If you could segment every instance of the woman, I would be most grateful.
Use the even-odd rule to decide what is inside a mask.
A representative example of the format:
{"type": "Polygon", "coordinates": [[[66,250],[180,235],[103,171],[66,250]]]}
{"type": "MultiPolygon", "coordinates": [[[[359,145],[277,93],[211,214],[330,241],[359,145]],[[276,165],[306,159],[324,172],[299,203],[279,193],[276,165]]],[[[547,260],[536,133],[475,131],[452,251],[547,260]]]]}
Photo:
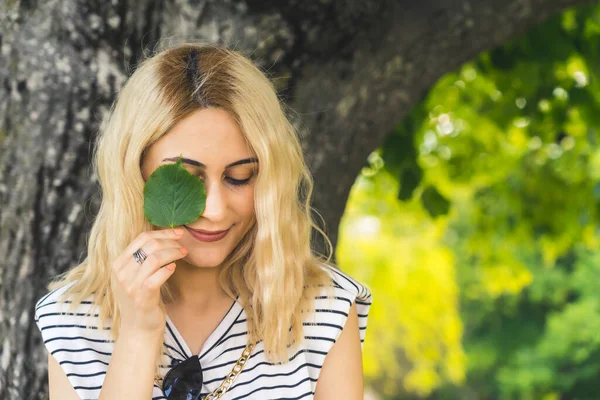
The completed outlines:
{"type": "Polygon", "coordinates": [[[368,289],[329,264],[331,253],[326,259],[312,253],[310,242],[312,228],[327,238],[311,218],[310,205],[313,183],[294,130],[286,118],[271,82],[243,54],[221,47],[185,44],[164,50],[143,62],[126,82],[100,132],[94,154],[94,166],[103,191],[102,203],[90,234],[87,259],[49,284],[50,292],[36,303],[35,318],[49,353],[49,399],[264,399],[362,399],[363,387],[361,351],[371,299],[368,289]],[[207,191],[206,209],[196,221],[170,230],[150,225],[143,212],[143,190],[145,182],[158,166],[175,162],[181,154],[184,168],[204,181],[207,191]]]}

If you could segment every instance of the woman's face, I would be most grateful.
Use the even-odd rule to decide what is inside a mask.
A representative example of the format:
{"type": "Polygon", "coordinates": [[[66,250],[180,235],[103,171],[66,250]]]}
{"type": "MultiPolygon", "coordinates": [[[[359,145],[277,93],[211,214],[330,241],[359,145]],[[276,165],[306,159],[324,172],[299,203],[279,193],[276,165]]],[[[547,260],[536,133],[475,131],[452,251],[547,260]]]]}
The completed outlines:
{"type": "Polygon", "coordinates": [[[215,267],[220,265],[255,223],[254,198],[254,184],[258,170],[258,162],[252,155],[237,124],[227,111],[217,108],[209,108],[196,111],[175,125],[170,131],[149,147],[142,161],[142,174],[145,182],[159,165],[175,163],[181,153],[183,166],[191,173],[201,178],[205,185],[207,193],[206,207],[199,219],[185,226],[186,231],[179,241],[190,253],[183,259],[196,267],[215,267]],[[210,242],[197,239],[192,234],[189,228],[208,231],[230,230],[222,239],[210,242]]]}

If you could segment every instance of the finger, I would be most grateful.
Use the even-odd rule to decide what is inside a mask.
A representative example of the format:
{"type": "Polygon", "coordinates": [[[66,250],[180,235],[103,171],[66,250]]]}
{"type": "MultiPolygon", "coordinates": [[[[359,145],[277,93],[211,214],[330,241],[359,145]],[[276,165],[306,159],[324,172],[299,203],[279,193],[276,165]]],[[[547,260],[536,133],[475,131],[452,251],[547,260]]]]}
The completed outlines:
{"type": "Polygon", "coordinates": [[[175,263],[171,263],[166,266],[158,269],[155,273],[150,276],[142,283],[139,295],[139,300],[143,303],[149,304],[153,304],[156,300],[156,299],[160,299],[159,295],[160,291],[160,287],[166,282],[173,273],[175,269],[175,263]]]}
{"type": "Polygon", "coordinates": [[[187,255],[187,251],[183,252],[178,248],[168,248],[152,253],[152,257],[148,257],[137,270],[137,273],[133,282],[133,286],[137,288],[141,288],[145,280],[151,276],[161,268],[172,262],[183,258],[187,255]]]}
{"type": "MultiPolygon", "coordinates": [[[[144,253],[148,256],[161,250],[172,248],[178,249],[183,247],[179,241],[172,239],[152,238],[143,244],[140,248],[144,253]]],[[[135,259],[132,252],[131,258],[135,259]]]]}
{"type": "MultiPolygon", "coordinates": [[[[157,270],[164,269],[169,270],[166,279],[170,276],[175,268],[175,264],[171,261],[185,257],[188,252],[182,253],[180,245],[177,247],[171,247],[154,252],[143,261],[142,266],[132,258],[126,266],[116,273],[119,282],[118,289],[121,293],[124,299],[134,300],[139,304],[143,304],[151,299],[146,292],[148,288],[144,288],[143,284],[146,279],[154,274],[157,270]]],[[[152,305],[156,300],[154,298],[152,305]]]]}
{"type": "MultiPolygon", "coordinates": [[[[181,256],[180,250],[182,247],[180,243],[172,239],[162,239],[152,238],[141,247],[140,247],[147,256],[146,259],[152,255],[166,249],[176,250],[175,251],[172,258],[163,261],[162,255],[158,261],[163,263],[159,265],[151,264],[155,266],[153,271],[161,266],[165,265],[181,256]]],[[[150,263],[144,260],[142,264],[137,262],[132,254],[128,261],[123,265],[119,267],[115,271],[120,282],[125,288],[130,289],[139,288],[142,281],[135,281],[140,269],[140,265],[147,266],[142,270],[147,271],[147,267],[150,263]]],[[[150,258],[154,259],[155,257],[150,258]]]]}
{"type": "Polygon", "coordinates": [[[137,250],[142,247],[146,243],[153,239],[165,239],[176,240],[182,237],[182,234],[177,234],[174,229],[162,229],[164,230],[147,231],[142,233],[127,246],[123,252],[116,261],[119,265],[124,265],[129,257],[137,250]]]}
{"type": "MultiPolygon", "coordinates": [[[[182,258],[186,255],[181,252],[181,246],[179,245],[176,247],[169,247],[165,249],[160,249],[149,254],[145,260],[140,264],[132,257],[126,265],[121,270],[117,271],[118,278],[124,287],[130,292],[137,290],[141,287],[143,280],[137,278],[140,273],[142,273],[147,277],[161,267],[175,260],[182,258]]],[[[151,242],[153,242],[153,247],[157,246],[153,239],[151,242]]]]}

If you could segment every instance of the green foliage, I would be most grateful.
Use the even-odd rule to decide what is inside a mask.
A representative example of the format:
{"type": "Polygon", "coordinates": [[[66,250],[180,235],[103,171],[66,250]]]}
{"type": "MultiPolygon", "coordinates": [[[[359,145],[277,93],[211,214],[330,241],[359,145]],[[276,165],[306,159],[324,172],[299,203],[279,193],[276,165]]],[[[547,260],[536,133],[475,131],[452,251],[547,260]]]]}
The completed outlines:
{"type": "Polygon", "coordinates": [[[148,179],[144,187],[144,212],[146,217],[153,225],[161,227],[172,227],[182,225],[195,221],[203,213],[206,202],[206,192],[204,184],[201,179],[190,173],[182,166],[181,155],[176,163],[163,165],[157,168],[148,179]]]}
{"type": "Polygon", "coordinates": [[[369,328],[364,348],[364,368],[366,377],[383,393],[390,396],[408,392],[425,395],[446,380],[459,383],[464,377],[464,353],[460,342],[462,327],[458,312],[458,294],[455,277],[455,256],[440,242],[447,223],[443,217],[432,219],[418,199],[404,203],[397,201],[398,182],[382,167],[380,155],[376,152],[370,158],[371,164],[358,179],[352,190],[340,228],[340,237],[337,248],[337,259],[341,268],[350,272],[357,279],[368,284],[376,299],[369,317],[369,328]]]}
{"type": "Polygon", "coordinates": [[[600,146],[600,6],[590,6],[568,11],[531,30],[526,35],[484,54],[441,78],[428,95],[390,135],[381,149],[374,153],[352,191],[340,230],[338,257],[341,267],[363,279],[372,289],[376,300],[365,347],[365,374],[371,385],[389,398],[435,396],[446,399],[596,399],[600,390],[600,283],[600,146]]]}
{"type": "Polygon", "coordinates": [[[423,191],[421,195],[422,204],[427,211],[431,217],[436,217],[447,214],[449,210],[450,204],[448,200],[439,193],[435,186],[427,186],[423,191]]]}

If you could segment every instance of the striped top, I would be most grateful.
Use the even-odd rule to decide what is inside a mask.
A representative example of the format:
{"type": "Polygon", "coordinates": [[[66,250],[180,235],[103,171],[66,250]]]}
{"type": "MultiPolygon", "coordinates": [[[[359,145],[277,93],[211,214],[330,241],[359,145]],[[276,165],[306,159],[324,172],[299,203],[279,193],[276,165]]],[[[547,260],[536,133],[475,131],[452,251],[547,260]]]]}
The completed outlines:
{"type": "MultiPolygon", "coordinates": [[[[233,385],[221,399],[225,400],[254,399],[313,399],[318,378],[326,356],[338,338],[345,324],[351,304],[356,301],[362,348],[365,338],[368,314],[372,299],[369,289],[335,267],[324,265],[324,269],[332,276],[334,297],[316,296],[315,303],[316,312],[303,323],[305,340],[291,357],[288,363],[276,365],[268,362],[264,355],[264,347],[262,341],[257,344],[244,368],[233,385]]],[[[91,312],[92,302],[90,297],[79,306],[74,313],[68,313],[64,305],[57,303],[58,297],[73,283],[69,283],[47,294],[38,300],[35,309],[35,319],[45,346],[58,362],[81,399],[98,399],[114,346],[108,325],[103,329],[99,329],[100,324],[93,321],[99,314],[85,315],[91,312]],[[97,328],[86,328],[88,324],[97,328]]],[[[226,315],[205,342],[199,354],[193,355],[168,315],[164,337],[164,359],[168,365],[160,365],[160,371],[163,377],[171,367],[192,356],[199,357],[203,373],[202,397],[218,388],[240,356],[247,343],[247,328],[245,311],[238,301],[234,301],[226,315]]],[[[153,391],[153,400],[166,399],[162,389],[155,384],[153,391]]]]}

